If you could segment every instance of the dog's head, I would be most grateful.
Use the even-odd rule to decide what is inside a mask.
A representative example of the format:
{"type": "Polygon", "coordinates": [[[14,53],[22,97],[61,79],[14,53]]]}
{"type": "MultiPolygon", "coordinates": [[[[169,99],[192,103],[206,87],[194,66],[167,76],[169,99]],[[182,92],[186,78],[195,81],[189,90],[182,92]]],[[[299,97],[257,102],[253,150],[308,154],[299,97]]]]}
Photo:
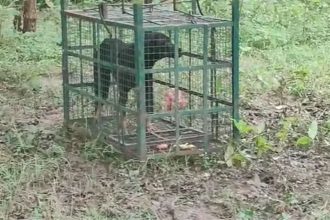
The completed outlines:
{"type": "MultiPolygon", "coordinates": [[[[145,32],[145,47],[146,61],[151,61],[155,62],[163,58],[169,57],[170,58],[174,58],[175,56],[175,46],[171,41],[169,37],[162,33],[156,32],[145,32]]],[[[183,56],[182,55],[182,51],[179,47],[178,52],[179,57],[183,56]]]]}

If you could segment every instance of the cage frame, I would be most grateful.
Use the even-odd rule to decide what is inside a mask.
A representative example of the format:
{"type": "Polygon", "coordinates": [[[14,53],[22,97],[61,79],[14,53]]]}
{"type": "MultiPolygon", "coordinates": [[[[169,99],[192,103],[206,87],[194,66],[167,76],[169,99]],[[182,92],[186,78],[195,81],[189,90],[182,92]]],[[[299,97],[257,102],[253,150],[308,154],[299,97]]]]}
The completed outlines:
{"type": "MultiPolygon", "coordinates": [[[[62,55],[63,105],[64,127],[67,127],[70,122],[69,95],[70,88],[69,79],[69,72],[68,59],[70,55],[68,41],[67,17],[74,17],[95,23],[99,23],[105,22],[104,25],[112,25],[116,27],[129,29],[134,31],[135,50],[136,52],[134,57],[136,76],[136,83],[138,88],[144,88],[145,84],[145,73],[157,73],[153,70],[144,70],[144,47],[143,43],[144,39],[144,34],[146,31],[171,30],[176,30],[178,26],[154,27],[143,27],[143,12],[142,5],[134,3],[133,6],[134,16],[134,24],[132,25],[118,23],[105,20],[99,20],[92,17],[78,15],[72,11],[67,9],[68,0],[61,0],[61,17],[62,39],[62,55]]],[[[232,51],[231,60],[231,98],[232,96],[231,104],[232,110],[231,114],[232,120],[232,138],[235,140],[239,140],[240,135],[238,130],[235,125],[235,121],[238,121],[240,117],[239,114],[239,18],[240,14],[239,7],[239,0],[231,0],[231,11],[232,16],[231,21],[224,22],[224,25],[231,26],[231,47],[232,51]]],[[[139,92],[137,104],[137,112],[139,113],[137,119],[137,142],[138,148],[137,156],[140,160],[144,160],[148,157],[146,143],[146,121],[145,90],[141,89],[139,92]]],[[[189,25],[180,26],[180,28],[195,28],[200,26],[206,30],[213,25],[200,25],[193,24],[189,25]]],[[[191,0],[192,6],[192,13],[196,15],[197,4],[196,0],[191,0]]],[[[177,31],[174,31],[174,43],[178,49],[177,43],[178,41],[177,31]]],[[[174,64],[174,73],[176,77],[179,66],[174,64]]],[[[207,63],[207,58],[204,57],[204,69],[206,69],[207,63]]],[[[186,153],[173,152],[174,155],[186,155],[186,153]]],[[[176,10],[176,0],[173,0],[173,10],[176,10]]],[[[204,51],[207,46],[208,42],[203,42],[204,51]]],[[[202,152],[198,150],[195,152],[190,152],[190,154],[197,154],[202,152]]],[[[207,151],[207,137],[205,140],[206,145],[203,150],[207,151]]],[[[203,77],[203,84],[207,83],[205,77],[203,77]]],[[[207,110],[203,108],[203,114],[207,114],[207,110]]],[[[176,63],[178,54],[176,49],[176,57],[175,61],[176,63]]],[[[122,107],[122,110],[130,110],[125,107],[122,107]]],[[[208,31],[204,31],[204,35],[206,35],[208,31]]],[[[205,120],[202,126],[206,126],[205,120]]],[[[205,90],[202,95],[206,96],[205,90]]],[[[205,96],[203,100],[207,100],[205,96]]],[[[175,83],[176,87],[179,84],[175,83]]]]}

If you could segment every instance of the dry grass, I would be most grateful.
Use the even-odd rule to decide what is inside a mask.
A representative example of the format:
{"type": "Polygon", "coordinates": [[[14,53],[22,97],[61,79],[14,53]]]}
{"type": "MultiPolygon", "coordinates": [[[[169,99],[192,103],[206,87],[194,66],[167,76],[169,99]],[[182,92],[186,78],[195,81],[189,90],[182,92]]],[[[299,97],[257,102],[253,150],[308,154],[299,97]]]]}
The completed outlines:
{"type": "MultiPolygon", "coordinates": [[[[5,219],[178,219],[250,219],[254,218],[267,219],[280,218],[285,219],[286,215],[293,219],[320,219],[329,217],[330,171],[329,139],[325,138],[319,145],[308,151],[299,151],[289,148],[278,154],[274,154],[255,160],[246,168],[225,168],[222,164],[222,157],[200,158],[187,158],[183,160],[171,160],[167,159],[145,163],[119,161],[112,157],[107,160],[86,160],[94,150],[88,144],[75,139],[68,139],[63,136],[61,130],[61,106],[52,100],[53,95],[60,91],[60,87],[54,88],[47,86],[39,95],[26,95],[23,102],[22,96],[4,89],[3,98],[11,109],[18,110],[13,112],[4,107],[0,112],[5,116],[0,119],[2,128],[1,139],[0,176],[2,180],[0,186],[0,218],[5,219]],[[39,96],[39,101],[33,101],[39,96]]],[[[266,120],[269,127],[275,126],[284,114],[284,110],[274,111],[276,99],[269,94],[259,97],[258,105],[251,103],[254,107],[243,111],[246,120],[252,122],[266,120]]],[[[289,111],[290,115],[301,114],[293,107],[289,111]]],[[[54,76],[50,78],[56,86],[60,76],[54,76]]]]}
{"type": "Polygon", "coordinates": [[[327,22],[325,16],[311,10],[304,12],[307,7],[287,1],[271,6],[267,3],[255,0],[244,3],[242,34],[241,84],[242,92],[242,118],[250,124],[265,122],[265,135],[275,151],[257,158],[252,151],[255,143],[248,139],[243,142],[251,157],[246,168],[227,168],[222,155],[212,155],[175,159],[165,159],[143,163],[132,161],[121,161],[118,157],[104,153],[108,149],[80,136],[64,136],[62,129],[62,96],[60,70],[53,67],[58,65],[60,51],[56,44],[59,32],[52,27],[59,27],[57,16],[55,22],[49,21],[53,14],[41,18],[40,32],[25,38],[11,33],[9,29],[3,32],[9,38],[1,40],[0,54],[6,54],[6,59],[0,61],[0,78],[7,81],[0,84],[0,219],[136,219],[182,220],[223,219],[330,219],[330,121],[329,64],[329,42],[321,39],[326,35],[311,35],[314,26],[327,33],[322,21],[327,22]],[[307,133],[308,126],[313,119],[318,121],[317,137],[310,148],[302,149],[296,147],[297,138],[307,133]],[[286,118],[297,118],[298,124],[291,129],[289,138],[283,143],[279,143],[276,135],[286,118]],[[278,16],[268,13],[275,5],[284,16],[283,22],[287,22],[287,30],[273,25],[278,16]],[[301,23],[306,25],[307,33],[299,36],[301,23]],[[266,48],[253,48],[261,45],[271,40],[272,44],[266,48]],[[19,45],[22,51],[11,52],[14,44],[19,45]],[[303,80],[299,80],[299,72],[307,75],[303,80]],[[283,45],[281,40],[288,35],[288,41],[283,45]],[[317,21],[306,16],[307,12],[312,14],[317,21]],[[302,41],[310,38],[312,43],[302,41]],[[289,15],[295,12],[298,17],[289,15]],[[13,63],[20,64],[14,67],[13,63]]]}

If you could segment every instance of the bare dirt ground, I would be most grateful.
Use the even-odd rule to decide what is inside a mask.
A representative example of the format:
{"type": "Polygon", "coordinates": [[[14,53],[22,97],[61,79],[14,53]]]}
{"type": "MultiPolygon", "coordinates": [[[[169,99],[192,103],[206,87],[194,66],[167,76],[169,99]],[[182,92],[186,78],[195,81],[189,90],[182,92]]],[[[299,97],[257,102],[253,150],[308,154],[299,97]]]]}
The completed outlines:
{"type": "MultiPolygon", "coordinates": [[[[61,96],[58,83],[51,83],[38,94],[22,94],[9,88],[5,85],[0,86],[1,117],[0,126],[0,219],[149,219],[174,220],[235,219],[330,219],[330,143],[329,136],[322,137],[313,148],[304,151],[298,150],[293,146],[288,146],[282,151],[258,159],[254,159],[246,168],[228,168],[220,162],[222,157],[215,157],[215,159],[191,158],[184,160],[173,160],[151,161],[147,163],[94,160],[87,160],[86,155],[92,154],[88,144],[76,137],[64,138],[61,129],[62,112],[60,100],[61,96]]],[[[313,114],[321,120],[329,116],[325,109],[330,109],[329,105],[311,100],[304,106],[297,106],[297,101],[279,108],[275,97],[268,94],[256,101],[252,101],[242,111],[244,116],[249,122],[265,121],[269,130],[276,127],[280,117],[291,115],[313,114]]]]}

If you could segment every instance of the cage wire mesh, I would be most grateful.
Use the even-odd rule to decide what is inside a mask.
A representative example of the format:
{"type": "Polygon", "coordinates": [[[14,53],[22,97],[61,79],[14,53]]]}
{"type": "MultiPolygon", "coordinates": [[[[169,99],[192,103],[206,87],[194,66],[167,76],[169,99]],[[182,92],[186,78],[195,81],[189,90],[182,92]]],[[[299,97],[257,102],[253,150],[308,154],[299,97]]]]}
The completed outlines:
{"type": "Polygon", "coordinates": [[[84,124],[95,135],[101,135],[104,141],[123,151],[134,154],[142,147],[146,147],[149,154],[154,154],[161,151],[188,152],[199,152],[205,148],[217,150],[221,144],[227,143],[232,136],[233,88],[232,53],[233,49],[232,34],[232,21],[185,13],[177,8],[186,9],[188,5],[184,2],[172,8],[163,4],[158,5],[146,6],[142,9],[144,42],[142,42],[144,50],[144,63],[142,64],[145,82],[143,88],[137,88],[139,74],[136,70],[137,64],[136,47],[135,16],[132,6],[119,4],[108,5],[107,17],[102,21],[98,9],[66,10],[64,14],[65,25],[63,32],[67,42],[63,49],[67,51],[66,62],[68,69],[62,73],[68,80],[64,87],[68,90],[64,98],[67,102],[68,123],[78,122],[84,124]],[[137,134],[140,124],[138,120],[142,116],[146,118],[147,130],[142,137],[137,134]],[[145,110],[141,112],[138,107],[142,100],[145,105],[145,110]],[[139,146],[139,138],[143,138],[146,146],[139,146]]]}

